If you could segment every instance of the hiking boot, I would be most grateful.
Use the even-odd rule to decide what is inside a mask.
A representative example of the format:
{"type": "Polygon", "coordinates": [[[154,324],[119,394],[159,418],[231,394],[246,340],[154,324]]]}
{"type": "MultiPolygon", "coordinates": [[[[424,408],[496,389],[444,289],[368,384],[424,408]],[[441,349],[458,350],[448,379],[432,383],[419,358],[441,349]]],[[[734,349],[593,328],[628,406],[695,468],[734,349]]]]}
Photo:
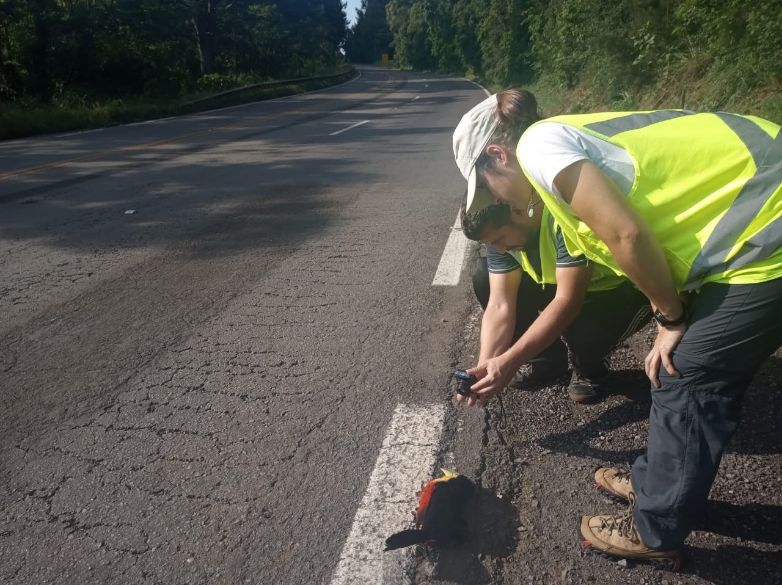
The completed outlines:
{"type": "Polygon", "coordinates": [[[584,376],[574,369],[567,390],[570,399],[577,403],[591,403],[596,401],[600,397],[599,386],[604,378],[596,379],[591,379],[584,376]]]}
{"type": "Polygon", "coordinates": [[[547,360],[538,360],[527,363],[520,368],[511,381],[510,386],[516,388],[524,390],[531,390],[552,384],[567,372],[568,367],[566,362],[562,363],[554,362],[547,360]]]}
{"type": "Polygon", "coordinates": [[[626,511],[619,515],[605,515],[583,516],[580,525],[580,532],[584,540],[582,545],[608,555],[628,559],[635,559],[655,561],[668,561],[672,563],[671,570],[675,572],[679,570],[681,563],[681,550],[657,550],[647,547],[641,539],[635,526],[633,514],[635,497],[631,493],[630,500],[630,505],[626,511]]]}
{"type": "Polygon", "coordinates": [[[613,495],[626,501],[630,501],[630,494],[634,494],[630,479],[630,471],[612,467],[601,467],[596,470],[594,475],[596,487],[606,491],[613,495]]]}

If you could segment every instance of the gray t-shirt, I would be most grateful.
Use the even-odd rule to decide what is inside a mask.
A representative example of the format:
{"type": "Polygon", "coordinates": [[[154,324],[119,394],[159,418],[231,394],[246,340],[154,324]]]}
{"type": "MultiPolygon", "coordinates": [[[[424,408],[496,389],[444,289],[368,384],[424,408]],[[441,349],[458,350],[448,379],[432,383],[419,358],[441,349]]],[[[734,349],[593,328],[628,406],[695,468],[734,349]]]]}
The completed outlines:
{"type": "MultiPolygon", "coordinates": [[[[519,256],[511,252],[502,253],[492,246],[487,244],[486,249],[488,271],[492,273],[507,273],[521,268],[519,256]]],[[[588,260],[583,256],[572,257],[567,251],[561,229],[557,228],[556,235],[554,241],[557,254],[556,267],[587,266],[588,260]]],[[[525,251],[529,260],[536,272],[540,273],[541,269],[539,238],[537,234],[530,238],[531,245],[525,251]]]]}

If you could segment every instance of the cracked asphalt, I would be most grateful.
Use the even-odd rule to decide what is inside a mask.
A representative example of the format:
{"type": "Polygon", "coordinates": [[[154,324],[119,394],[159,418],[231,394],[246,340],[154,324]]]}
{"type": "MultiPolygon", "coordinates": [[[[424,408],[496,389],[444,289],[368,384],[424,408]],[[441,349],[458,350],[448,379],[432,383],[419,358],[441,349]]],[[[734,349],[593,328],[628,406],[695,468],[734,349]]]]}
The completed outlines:
{"type": "Polygon", "coordinates": [[[447,401],[449,368],[467,308],[465,287],[434,288],[430,285],[463,190],[448,147],[454,121],[482,94],[464,81],[368,69],[348,84],[306,95],[157,122],[0,144],[0,433],[0,582],[16,585],[36,583],[329,583],[395,405],[447,401]],[[370,122],[338,135],[332,133],[363,120],[370,122]]]}
{"type": "MultiPolygon", "coordinates": [[[[479,317],[467,277],[456,288],[430,286],[464,189],[450,152],[451,131],[463,112],[484,97],[477,87],[463,80],[366,68],[350,83],[314,93],[190,116],[88,132],[0,143],[0,582],[6,584],[329,584],[396,405],[451,404],[451,369],[475,361],[479,317]]],[[[733,585],[782,583],[782,447],[777,429],[782,409],[782,353],[777,353],[761,370],[745,402],[745,421],[723,461],[705,523],[692,535],[684,571],[676,575],[641,564],[623,564],[583,554],[576,530],[579,515],[621,508],[592,489],[592,472],[599,464],[629,464],[644,446],[649,403],[639,359],[651,339],[642,332],[612,355],[616,391],[596,406],[578,406],[566,400],[565,381],[538,391],[507,394],[507,426],[502,428],[496,403],[483,410],[448,407],[437,462],[475,478],[481,490],[468,515],[472,539],[461,549],[435,552],[409,548],[402,583],[733,585]]]]}

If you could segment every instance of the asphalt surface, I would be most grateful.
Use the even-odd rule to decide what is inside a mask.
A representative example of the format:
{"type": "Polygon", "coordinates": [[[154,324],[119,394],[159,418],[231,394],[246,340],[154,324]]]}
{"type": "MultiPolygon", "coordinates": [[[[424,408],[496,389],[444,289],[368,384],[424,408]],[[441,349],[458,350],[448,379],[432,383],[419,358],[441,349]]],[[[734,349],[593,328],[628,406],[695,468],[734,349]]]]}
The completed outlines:
{"type": "Polygon", "coordinates": [[[341,86],[301,96],[150,123],[0,144],[0,417],[0,583],[329,583],[396,404],[448,404],[448,374],[468,310],[466,287],[431,287],[464,188],[450,150],[450,135],[461,114],[485,94],[469,81],[365,69],[361,77],[341,86]]]}
{"type": "MultiPolygon", "coordinates": [[[[368,69],[355,81],[311,94],[157,122],[0,143],[0,582],[12,584],[193,583],[330,584],[397,404],[446,406],[436,464],[455,468],[476,480],[481,492],[468,511],[471,539],[464,547],[443,552],[413,547],[404,552],[405,573],[379,575],[377,583],[532,583],[767,584],[782,582],[782,446],[777,429],[782,411],[782,354],[770,359],[746,399],[744,423],[724,459],[704,524],[691,537],[682,574],[639,563],[622,564],[583,553],[576,529],[580,515],[622,509],[592,489],[592,472],[599,464],[628,464],[644,448],[649,402],[639,360],[650,341],[649,332],[637,335],[612,356],[616,390],[595,406],[574,405],[566,398],[566,381],[532,392],[511,392],[505,398],[506,427],[494,402],[485,410],[453,407],[450,368],[474,363],[480,315],[464,274],[458,287],[431,286],[464,186],[449,149],[452,130],[462,113],[485,96],[479,88],[465,80],[368,69]]],[[[389,494],[389,499],[407,505],[415,494],[389,494]]]]}

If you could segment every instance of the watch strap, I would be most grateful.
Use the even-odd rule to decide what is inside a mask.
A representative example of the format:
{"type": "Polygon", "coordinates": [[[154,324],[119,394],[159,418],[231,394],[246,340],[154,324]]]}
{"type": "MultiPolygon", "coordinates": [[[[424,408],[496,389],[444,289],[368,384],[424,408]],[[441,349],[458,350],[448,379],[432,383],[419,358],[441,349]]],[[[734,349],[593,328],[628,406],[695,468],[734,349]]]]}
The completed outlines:
{"type": "Polygon", "coordinates": [[[660,325],[664,327],[671,327],[679,325],[686,321],[686,310],[683,309],[681,314],[678,318],[674,319],[668,319],[661,313],[659,309],[655,309],[653,316],[653,319],[660,325]]]}

